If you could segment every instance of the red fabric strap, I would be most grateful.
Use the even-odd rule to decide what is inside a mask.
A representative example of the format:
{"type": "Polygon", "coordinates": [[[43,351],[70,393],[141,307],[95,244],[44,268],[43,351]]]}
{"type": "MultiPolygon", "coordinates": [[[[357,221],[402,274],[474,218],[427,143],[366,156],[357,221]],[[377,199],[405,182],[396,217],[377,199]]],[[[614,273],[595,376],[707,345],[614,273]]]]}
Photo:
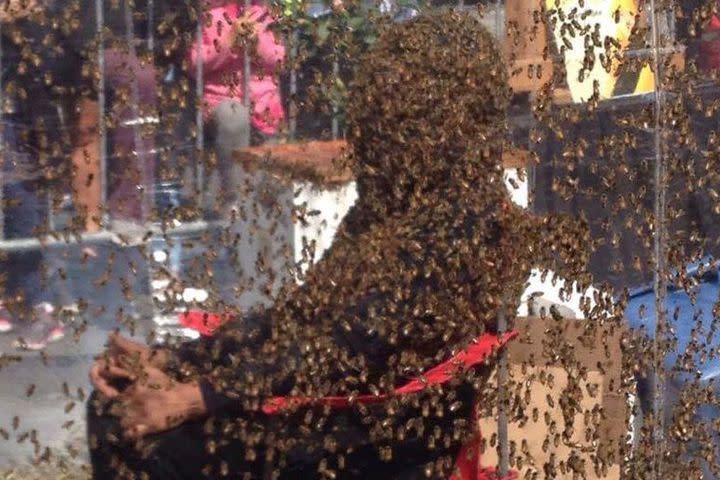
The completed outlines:
{"type": "MultiPolygon", "coordinates": [[[[434,367],[421,376],[396,389],[392,394],[397,395],[413,394],[423,390],[427,386],[438,385],[448,381],[461,370],[470,368],[484,361],[498,349],[518,335],[514,331],[505,334],[501,337],[490,334],[485,334],[478,338],[465,350],[460,352],[446,361],[434,367]]],[[[367,394],[358,396],[353,399],[346,396],[329,396],[318,399],[314,399],[302,397],[276,397],[268,401],[262,408],[264,413],[272,415],[289,408],[309,404],[327,405],[336,408],[347,408],[354,402],[369,404],[381,403],[387,399],[388,395],[371,395],[367,394]]],[[[206,336],[211,336],[217,328],[228,320],[228,316],[199,311],[188,311],[179,315],[180,323],[187,328],[191,328],[206,336]]]]}
{"type": "Polygon", "coordinates": [[[708,31],[716,31],[720,30],[720,19],[717,15],[713,15],[713,16],[710,21],[707,28],[708,31]]]}
{"type": "MultiPolygon", "coordinates": [[[[419,392],[428,386],[437,385],[447,382],[460,371],[468,369],[482,362],[517,335],[517,332],[510,332],[500,337],[488,333],[480,337],[465,350],[457,354],[448,360],[427,371],[423,376],[419,377],[396,389],[392,394],[396,395],[405,395],[419,392]]],[[[358,395],[355,399],[345,396],[329,396],[317,399],[302,397],[275,397],[264,404],[262,410],[265,414],[273,415],[290,408],[309,404],[329,406],[333,408],[348,408],[355,402],[365,404],[375,404],[383,402],[389,397],[385,394],[377,395],[358,395]]]]}
{"type": "Polygon", "coordinates": [[[180,324],[187,328],[189,328],[197,331],[204,336],[212,336],[215,330],[231,318],[229,315],[223,315],[200,311],[188,311],[179,314],[178,317],[180,324]]]}
{"type": "MultiPolygon", "coordinates": [[[[446,361],[429,370],[423,375],[396,389],[392,395],[405,395],[419,392],[428,386],[439,385],[448,381],[460,371],[469,369],[483,362],[519,334],[515,330],[500,337],[489,334],[481,336],[467,348],[446,361]]],[[[462,447],[456,459],[454,472],[448,480],[516,480],[519,476],[517,471],[510,472],[507,477],[501,479],[493,468],[483,467],[481,463],[481,437],[479,433],[462,447]]],[[[330,396],[317,399],[302,397],[275,397],[264,404],[262,410],[265,414],[273,415],[290,408],[309,404],[329,406],[333,408],[348,408],[355,402],[366,404],[377,404],[386,400],[389,395],[361,395],[353,399],[343,396],[330,396]]],[[[190,311],[179,315],[180,324],[199,332],[205,336],[211,336],[217,328],[228,320],[228,316],[199,311],[190,311]]]]}

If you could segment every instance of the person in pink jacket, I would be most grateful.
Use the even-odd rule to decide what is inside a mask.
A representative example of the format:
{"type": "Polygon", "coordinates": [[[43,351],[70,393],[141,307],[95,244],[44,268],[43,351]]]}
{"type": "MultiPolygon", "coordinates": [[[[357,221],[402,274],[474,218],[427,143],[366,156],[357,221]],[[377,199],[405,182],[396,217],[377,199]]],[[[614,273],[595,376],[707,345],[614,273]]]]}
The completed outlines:
{"type": "Polygon", "coordinates": [[[202,61],[204,89],[202,105],[206,128],[206,142],[214,147],[218,162],[217,175],[221,183],[222,191],[232,193],[237,187],[232,174],[232,151],[250,144],[273,142],[277,136],[285,117],[279,86],[279,71],[285,57],[285,48],[281,41],[269,27],[274,19],[269,9],[256,0],[246,9],[241,2],[224,0],[206,0],[206,13],[210,19],[204,26],[201,46],[195,43],[189,51],[190,73],[194,75],[197,71],[197,62],[202,61]],[[248,105],[244,105],[244,51],[248,46],[251,63],[251,73],[247,83],[249,88],[248,105]]]}
{"type": "Polygon", "coordinates": [[[713,15],[702,34],[699,46],[699,63],[702,70],[707,72],[720,71],[720,15],[713,15]]]}

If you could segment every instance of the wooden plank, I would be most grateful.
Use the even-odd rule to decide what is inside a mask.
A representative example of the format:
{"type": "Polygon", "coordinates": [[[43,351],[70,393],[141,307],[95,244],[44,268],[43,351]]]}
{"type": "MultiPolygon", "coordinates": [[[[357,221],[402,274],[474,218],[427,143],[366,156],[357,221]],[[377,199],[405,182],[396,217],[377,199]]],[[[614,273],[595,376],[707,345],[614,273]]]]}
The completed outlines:
{"type": "MultiPolygon", "coordinates": [[[[509,364],[510,381],[508,387],[515,394],[511,397],[515,413],[522,411],[527,417],[516,415],[508,424],[509,438],[517,447],[515,456],[511,460],[511,468],[517,470],[517,458],[522,457],[525,461],[518,478],[552,478],[572,480],[575,476],[571,468],[564,472],[559,469],[553,475],[543,470],[546,464],[567,462],[572,456],[584,464],[586,479],[616,480],[620,478],[620,446],[628,430],[628,406],[622,390],[622,359],[621,340],[626,328],[621,325],[601,324],[587,320],[521,317],[515,319],[514,328],[520,332],[520,336],[508,344],[506,353],[509,364]],[[606,475],[597,475],[593,468],[595,457],[613,457],[616,463],[609,465],[606,475]],[[566,417],[561,406],[562,399],[572,394],[578,402],[573,416],[566,417]],[[575,428],[570,442],[554,443],[555,437],[571,425],[575,428]],[[557,433],[551,435],[547,419],[556,424],[557,433]],[[523,440],[527,441],[527,454],[520,449],[523,440]],[[592,434],[590,441],[584,436],[588,430],[592,434]],[[539,415],[535,420],[532,411],[538,409],[539,415]],[[576,375],[570,383],[569,373],[576,375]],[[594,419],[589,424],[585,423],[586,418],[594,419]],[[554,406],[550,407],[548,399],[552,399],[554,406]]],[[[479,428],[484,438],[491,439],[497,430],[497,410],[495,402],[479,403],[479,428]]],[[[494,466],[499,461],[496,449],[487,442],[482,457],[484,466],[494,466]]],[[[498,380],[494,371],[491,382],[498,380]]]]}
{"type": "Polygon", "coordinates": [[[311,182],[320,186],[329,187],[338,186],[352,181],[352,173],[346,168],[341,167],[348,149],[346,142],[342,140],[335,141],[316,141],[251,147],[238,150],[234,153],[235,160],[241,162],[247,170],[263,169],[281,178],[311,182]]]}
{"type": "MultiPolygon", "coordinates": [[[[305,181],[328,187],[344,184],[352,180],[352,173],[348,168],[340,168],[348,152],[348,144],[342,140],[336,141],[316,141],[251,147],[238,150],[234,153],[235,160],[241,162],[247,170],[264,169],[282,178],[305,181]]],[[[530,151],[519,149],[508,150],[503,155],[503,167],[508,168],[522,168],[526,166],[530,157],[530,151]]]]}
{"type": "Polygon", "coordinates": [[[536,12],[541,12],[541,0],[506,0],[505,4],[506,20],[506,36],[503,43],[503,49],[509,72],[509,83],[515,92],[534,92],[538,90],[552,78],[553,66],[550,57],[543,59],[543,54],[548,44],[548,37],[545,24],[541,22],[535,23],[536,12]]]}
{"type": "Polygon", "coordinates": [[[531,152],[525,149],[509,149],[503,153],[503,157],[502,160],[504,168],[524,168],[530,163],[531,159],[531,152]]]}

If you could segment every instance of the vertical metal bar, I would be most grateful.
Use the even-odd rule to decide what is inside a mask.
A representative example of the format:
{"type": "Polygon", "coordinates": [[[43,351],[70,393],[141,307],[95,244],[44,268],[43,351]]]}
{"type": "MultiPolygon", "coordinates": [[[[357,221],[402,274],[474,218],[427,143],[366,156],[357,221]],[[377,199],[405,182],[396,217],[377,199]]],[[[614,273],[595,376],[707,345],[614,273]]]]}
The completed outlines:
{"type": "MultiPolygon", "coordinates": [[[[3,76],[3,41],[2,22],[0,22],[0,119],[2,119],[0,126],[0,161],[2,162],[0,165],[0,171],[5,171],[5,167],[7,160],[6,156],[7,154],[5,140],[5,133],[4,131],[6,127],[5,116],[5,103],[3,76]]],[[[4,193],[5,175],[0,175],[0,240],[5,240],[4,222],[5,218],[4,205],[4,193]]]]}
{"type": "Polygon", "coordinates": [[[154,0],[148,0],[147,5],[147,48],[150,53],[154,52],[154,45],[155,41],[154,36],[154,24],[155,20],[154,15],[155,14],[154,7],[154,0]]]}
{"type": "MultiPolygon", "coordinates": [[[[507,407],[506,403],[507,399],[507,384],[509,380],[508,367],[508,361],[506,349],[502,349],[499,355],[498,380],[498,471],[500,479],[508,478],[509,472],[509,444],[507,407]]],[[[503,32],[504,30],[501,13],[504,4],[503,0],[496,0],[495,7],[495,28],[496,38],[500,39],[504,38],[503,32]]],[[[508,328],[506,314],[507,302],[503,298],[498,315],[498,335],[502,336],[507,332],[508,328]]]]}
{"type": "MultiPolygon", "coordinates": [[[[243,51],[243,99],[242,97],[243,106],[248,109],[247,123],[246,127],[248,132],[250,132],[248,136],[249,144],[252,144],[252,121],[251,123],[253,108],[250,96],[250,80],[252,73],[251,60],[251,56],[248,48],[244,48],[243,51]]],[[[247,15],[252,5],[251,0],[244,0],[244,7],[243,14],[247,15]]],[[[248,46],[253,44],[248,42],[248,46]]]]}
{"type": "Polygon", "coordinates": [[[202,47],[204,15],[204,4],[203,0],[199,0],[197,13],[198,17],[196,33],[196,47],[197,51],[196,74],[196,158],[196,184],[199,197],[199,205],[203,205],[204,177],[204,163],[203,159],[204,147],[203,99],[204,89],[204,59],[202,47]]]}
{"type": "MultiPolygon", "coordinates": [[[[140,100],[139,85],[137,76],[137,72],[132,72],[131,89],[131,110],[134,118],[133,127],[133,138],[135,146],[135,155],[137,159],[137,163],[142,173],[143,188],[141,190],[141,218],[145,219],[149,218],[152,206],[150,202],[152,198],[151,191],[147,174],[146,162],[148,162],[147,153],[140,129],[142,123],[140,107],[140,100]]],[[[135,45],[136,40],[135,35],[133,17],[128,0],[123,1],[126,41],[129,54],[133,68],[140,63],[137,57],[137,51],[135,45]]]]}
{"type": "Polygon", "coordinates": [[[503,12],[504,0],[496,0],[495,5],[495,29],[496,37],[500,42],[504,37],[504,16],[503,12]]]}
{"type": "MultiPolygon", "coordinates": [[[[339,128],[338,115],[339,111],[338,106],[336,101],[334,101],[332,107],[332,123],[331,127],[332,133],[332,139],[337,140],[339,136],[339,128]]],[[[334,58],[332,66],[334,79],[338,78],[340,73],[339,64],[337,58],[338,57],[334,58]]]]}
{"type": "Polygon", "coordinates": [[[669,38],[673,41],[677,39],[677,21],[676,16],[669,11],[665,12],[665,16],[667,24],[667,33],[669,38]]]}
{"type": "Polygon", "coordinates": [[[53,204],[52,191],[48,191],[46,195],[46,210],[47,208],[46,220],[48,231],[52,232],[55,231],[56,227],[55,217],[53,211],[53,204]]]}
{"type": "Polygon", "coordinates": [[[655,193],[654,198],[654,256],[655,262],[653,276],[653,285],[655,297],[656,322],[653,340],[653,396],[654,415],[656,423],[653,432],[653,479],[658,480],[663,478],[662,469],[662,462],[664,447],[664,401],[665,383],[663,363],[664,357],[663,353],[660,349],[660,340],[659,335],[663,335],[666,330],[666,281],[665,277],[666,263],[665,227],[666,207],[665,170],[661,131],[663,99],[662,90],[662,63],[660,57],[660,37],[655,0],[650,0],[649,4],[651,20],[651,45],[653,49],[653,63],[655,76],[654,95],[655,102],[654,121],[654,141],[655,155],[654,178],[655,193]]]}
{"type": "Polygon", "coordinates": [[[290,70],[289,101],[288,110],[289,126],[289,137],[290,141],[295,140],[297,127],[297,104],[296,100],[297,90],[297,74],[295,62],[297,55],[297,47],[299,40],[299,35],[295,27],[295,20],[297,20],[297,0],[292,0],[292,9],[293,29],[290,35],[290,43],[289,60],[291,68],[290,70]]]}
{"type": "MultiPolygon", "coordinates": [[[[508,421],[506,401],[507,401],[507,382],[509,381],[508,366],[508,360],[506,350],[504,349],[499,352],[499,362],[497,379],[498,385],[498,423],[497,427],[498,431],[497,439],[498,443],[498,471],[500,479],[506,478],[509,473],[509,450],[508,421]]],[[[497,320],[498,334],[501,338],[507,332],[508,328],[506,313],[506,302],[503,301],[500,307],[497,320]]]]}
{"type": "Polygon", "coordinates": [[[100,187],[100,198],[102,209],[102,225],[107,225],[107,217],[108,213],[107,204],[107,128],[105,116],[106,104],[106,93],[104,37],[104,9],[103,0],[95,0],[96,26],[96,32],[98,36],[98,70],[100,74],[98,81],[99,139],[100,187]]]}
{"type": "MultiPolygon", "coordinates": [[[[46,204],[47,214],[46,222],[48,231],[52,232],[56,230],[56,221],[54,212],[52,190],[49,190],[46,195],[47,205],[46,204]]],[[[67,131],[68,127],[67,120],[64,109],[60,103],[56,103],[55,108],[59,123],[58,127],[62,133],[62,137],[67,131]]]]}
{"type": "MultiPolygon", "coordinates": [[[[243,69],[243,105],[250,108],[250,94],[249,89],[251,70],[251,60],[250,53],[246,47],[243,51],[243,62],[244,60],[243,69]]],[[[251,0],[244,0],[244,7],[243,14],[247,15],[250,9],[251,5],[251,0]]]]}

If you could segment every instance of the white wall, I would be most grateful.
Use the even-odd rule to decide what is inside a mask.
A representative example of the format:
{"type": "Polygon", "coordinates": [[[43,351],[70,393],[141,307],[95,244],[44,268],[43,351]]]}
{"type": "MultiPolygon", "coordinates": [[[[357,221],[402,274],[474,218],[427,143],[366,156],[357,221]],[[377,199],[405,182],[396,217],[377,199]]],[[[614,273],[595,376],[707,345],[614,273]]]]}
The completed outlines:
{"type": "MultiPolygon", "coordinates": [[[[237,249],[242,276],[241,285],[245,290],[237,300],[241,308],[249,308],[259,303],[270,304],[282,283],[293,277],[293,268],[298,267],[303,272],[309,264],[303,261],[303,242],[315,242],[315,262],[319,259],[331,244],[337,227],[358,197],[354,182],[332,190],[318,189],[306,182],[284,182],[269,174],[259,171],[248,176],[247,191],[241,193],[242,202],[237,206],[242,213],[236,223],[231,226],[232,231],[240,236],[237,249]],[[304,209],[306,225],[292,221],[293,210],[299,211],[304,209]],[[260,253],[267,263],[267,270],[265,274],[258,273],[256,264],[260,253]],[[269,291],[263,287],[271,284],[269,291]],[[275,274],[274,280],[270,272],[275,274]]],[[[579,301],[586,295],[593,296],[594,289],[561,297],[560,288],[565,284],[562,279],[556,279],[551,271],[543,281],[540,270],[534,270],[529,279],[518,314],[528,315],[527,299],[533,294],[543,293],[536,303],[541,305],[556,304],[566,307],[578,318],[582,318],[579,301]]],[[[514,202],[523,207],[528,207],[528,180],[516,169],[507,169],[505,177],[507,186],[514,202]]],[[[186,292],[199,300],[208,293],[194,290],[186,292]]],[[[174,319],[158,319],[159,325],[174,319]]]]}

